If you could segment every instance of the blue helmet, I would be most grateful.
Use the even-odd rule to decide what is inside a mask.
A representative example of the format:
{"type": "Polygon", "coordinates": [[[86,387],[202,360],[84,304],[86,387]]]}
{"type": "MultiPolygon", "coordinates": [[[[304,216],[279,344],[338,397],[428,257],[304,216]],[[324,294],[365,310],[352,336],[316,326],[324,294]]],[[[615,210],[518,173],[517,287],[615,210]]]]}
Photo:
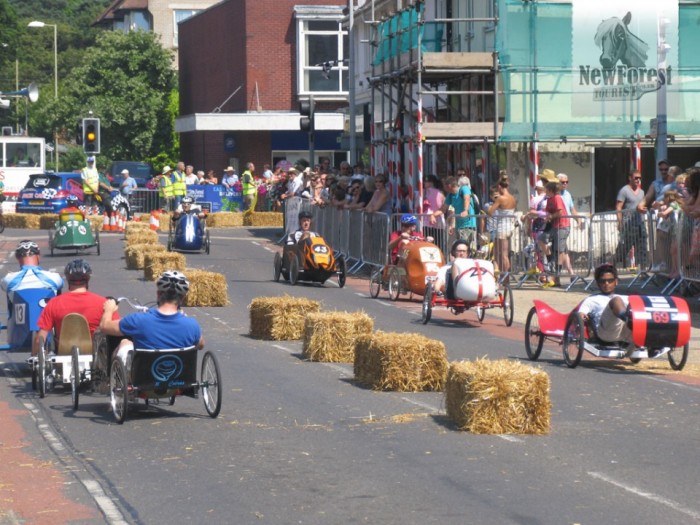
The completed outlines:
{"type": "Polygon", "coordinates": [[[409,214],[403,214],[401,217],[401,225],[416,225],[418,221],[417,222],[417,218],[413,215],[409,214]]]}
{"type": "Polygon", "coordinates": [[[79,201],[78,197],[75,195],[71,194],[66,197],[66,201],[67,203],[72,205],[76,205],[79,201]]]}

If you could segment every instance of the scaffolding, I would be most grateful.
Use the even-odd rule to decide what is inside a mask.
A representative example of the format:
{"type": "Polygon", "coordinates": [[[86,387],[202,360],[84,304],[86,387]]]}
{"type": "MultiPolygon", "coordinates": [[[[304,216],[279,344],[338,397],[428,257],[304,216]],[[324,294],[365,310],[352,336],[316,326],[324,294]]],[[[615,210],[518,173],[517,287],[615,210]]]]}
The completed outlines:
{"type": "Polygon", "coordinates": [[[424,173],[454,175],[459,167],[475,172],[478,158],[481,162],[482,181],[476,181],[477,193],[483,198],[488,187],[489,159],[494,156],[492,147],[498,140],[502,126],[499,120],[498,57],[493,44],[487,46],[475,41],[475,34],[495,33],[497,0],[452,2],[443,0],[433,0],[429,5],[424,1],[414,1],[391,13],[387,12],[387,6],[395,7],[396,2],[380,2],[372,6],[373,49],[372,74],[370,78],[372,115],[371,132],[372,173],[389,173],[395,208],[400,208],[402,200],[410,210],[422,214],[424,173]]]}

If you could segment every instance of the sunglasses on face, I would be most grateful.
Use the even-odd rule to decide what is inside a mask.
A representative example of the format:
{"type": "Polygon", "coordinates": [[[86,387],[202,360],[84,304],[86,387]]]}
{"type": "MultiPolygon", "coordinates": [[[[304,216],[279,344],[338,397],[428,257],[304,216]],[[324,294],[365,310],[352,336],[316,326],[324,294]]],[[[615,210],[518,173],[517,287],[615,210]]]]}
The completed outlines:
{"type": "Polygon", "coordinates": [[[560,181],[562,185],[563,184],[569,184],[569,183],[568,179],[567,181],[560,181]]]}
{"type": "Polygon", "coordinates": [[[641,177],[634,177],[633,180],[637,181],[641,181],[641,177]]]}

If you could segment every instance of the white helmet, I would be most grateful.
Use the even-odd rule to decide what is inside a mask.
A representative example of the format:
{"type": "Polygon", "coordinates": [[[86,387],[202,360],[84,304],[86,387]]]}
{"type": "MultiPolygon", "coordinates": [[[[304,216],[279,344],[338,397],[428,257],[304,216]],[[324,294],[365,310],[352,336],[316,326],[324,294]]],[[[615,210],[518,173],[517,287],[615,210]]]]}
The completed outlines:
{"type": "Polygon", "coordinates": [[[184,274],[178,271],[166,271],[159,276],[156,283],[158,292],[167,294],[173,292],[178,298],[184,298],[189,290],[189,283],[184,274]]]}

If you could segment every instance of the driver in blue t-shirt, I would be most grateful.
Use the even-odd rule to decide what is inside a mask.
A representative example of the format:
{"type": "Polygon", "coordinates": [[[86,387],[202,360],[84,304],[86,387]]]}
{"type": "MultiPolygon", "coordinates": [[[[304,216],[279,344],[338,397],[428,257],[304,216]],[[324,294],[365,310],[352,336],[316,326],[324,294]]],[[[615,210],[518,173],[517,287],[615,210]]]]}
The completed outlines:
{"type": "Polygon", "coordinates": [[[188,317],[180,310],[189,289],[189,283],[184,275],[177,271],[166,271],[157,278],[157,306],[149,309],[149,311],[130,314],[119,320],[113,320],[112,315],[119,308],[113,298],[104,302],[104,310],[100,324],[101,331],[107,335],[129,337],[120,342],[116,350],[117,354],[126,365],[126,358],[132,349],[174,349],[195,346],[198,350],[204,348],[204,338],[199,324],[194,318],[188,317]]]}

